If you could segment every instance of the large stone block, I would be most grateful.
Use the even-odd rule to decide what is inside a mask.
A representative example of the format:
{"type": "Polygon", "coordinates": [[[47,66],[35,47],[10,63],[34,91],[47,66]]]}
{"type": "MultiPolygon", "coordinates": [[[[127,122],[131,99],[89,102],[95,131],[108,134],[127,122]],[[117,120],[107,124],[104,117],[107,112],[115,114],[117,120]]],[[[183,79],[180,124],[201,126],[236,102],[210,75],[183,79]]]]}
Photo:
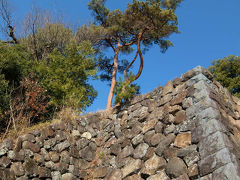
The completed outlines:
{"type": "Polygon", "coordinates": [[[235,158],[233,154],[231,154],[227,148],[224,148],[214,154],[212,154],[204,158],[198,163],[200,172],[201,177],[202,176],[204,176],[212,172],[220,167],[232,162],[232,158],[235,158]]]}
{"type": "Polygon", "coordinates": [[[228,148],[232,149],[233,147],[232,143],[230,142],[228,138],[224,133],[217,131],[217,132],[208,136],[200,141],[199,146],[199,151],[202,158],[203,158],[210,155],[215,153],[220,150],[224,148],[228,148]]]}
{"type": "Polygon", "coordinates": [[[230,163],[229,164],[225,164],[227,165],[221,167],[213,172],[213,178],[211,179],[215,180],[213,179],[229,180],[239,180],[240,178],[238,170],[236,164],[230,163]]]}

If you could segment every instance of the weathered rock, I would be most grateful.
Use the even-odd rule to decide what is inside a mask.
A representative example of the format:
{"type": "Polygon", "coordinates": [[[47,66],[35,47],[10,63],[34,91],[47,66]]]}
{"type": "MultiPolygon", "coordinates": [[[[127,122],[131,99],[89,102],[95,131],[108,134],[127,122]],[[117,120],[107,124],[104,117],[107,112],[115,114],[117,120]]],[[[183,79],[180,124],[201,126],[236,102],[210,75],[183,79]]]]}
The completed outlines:
{"type": "Polygon", "coordinates": [[[169,125],[165,128],[164,133],[166,135],[170,134],[170,133],[174,132],[175,128],[175,126],[176,125],[172,124],[170,125],[169,125]]]}
{"type": "Polygon", "coordinates": [[[177,105],[183,104],[182,103],[185,98],[187,94],[186,90],[184,90],[182,91],[173,98],[170,103],[172,106],[177,105]]]}
{"type": "Polygon", "coordinates": [[[54,147],[54,150],[58,151],[56,152],[61,152],[70,147],[70,144],[67,140],[63,142],[58,144],[54,147]]]}
{"type": "Polygon", "coordinates": [[[164,96],[169,93],[171,93],[174,89],[172,81],[171,81],[167,82],[167,83],[163,88],[162,92],[162,96],[164,96]]]}
{"type": "Polygon", "coordinates": [[[194,164],[188,167],[188,176],[191,178],[197,178],[199,173],[198,171],[198,167],[197,164],[194,164]]]}
{"type": "Polygon", "coordinates": [[[132,146],[126,146],[121,152],[118,156],[120,158],[124,158],[129,156],[132,155],[134,150],[132,146]]]}
{"type": "Polygon", "coordinates": [[[90,132],[85,132],[80,136],[83,138],[85,138],[89,140],[93,137],[92,136],[90,132]]]}
{"type": "Polygon", "coordinates": [[[51,176],[51,171],[48,169],[44,167],[38,167],[39,177],[40,178],[50,178],[51,176]]]}
{"type": "Polygon", "coordinates": [[[9,167],[9,166],[11,162],[9,158],[5,156],[4,156],[0,158],[0,166],[5,168],[9,167]]]}
{"type": "Polygon", "coordinates": [[[154,175],[156,171],[158,171],[164,168],[166,164],[166,160],[161,157],[158,156],[154,154],[153,156],[144,163],[144,167],[142,171],[142,173],[150,175],[154,175]]]}
{"type": "Polygon", "coordinates": [[[51,172],[51,174],[52,180],[61,180],[62,178],[61,177],[61,173],[58,171],[55,171],[51,172]]]}
{"type": "Polygon", "coordinates": [[[150,120],[144,124],[144,126],[142,128],[142,132],[145,133],[150,130],[154,129],[154,127],[158,121],[157,119],[152,119],[150,120]]]}
{"type": "Polygon", "coordinates": [[[129,176],[123,179],[126,180],[143,180],[145,179],[141,178],[141,176],[137,174],[136,174],[129,176]]]}
{"type": "Polygon", "coordinates": [[[153,136],[155,133],[155,131],[153,130],[151,131],[147,131],[149,132],[145,133],[144,137],[144,141],[148,144],[151,145],[151,141],[153,136]]]}
{"type": "Polygon", "coordinates": [[[47,149],[41,148],[41,153],[40,153],[46,161],[49,161],[50,159],[48,152],[45,150],[47,149]]]}
{"type": "Polygon", "coordinates": [[[163,129],[163,123],[162,122],[158,122],[155,126],[154,128],[156,133],[162,133],[163,129]]]}
{"type": "Polygon", "coordinates": [[[166,173],[171,176],[174,177],[178,177],[183,174],[186,173],[187,173],[187,168],[184,162],[180,158],[176,157],[175,157],[171,159],[170,159],[166,166],[166,173]]]}
{"type": "Polygon", "coordinates": [[[143,134],[138,134],[138,135],[134,137],[131,141],[134,146],[138,145],[138,144],[143,142],[144,137],[143,134]]]}
{"type": "Polygon", "coordinates": [[[96,178],[103,178],[107,175],[108,169],[107,167],[96,167],[98,168],[94,169],[93,173],[93,177],[96,178]]]}
{"type": "Polygon", "coordinates": [[[174,157],[177,157],[177,155],[179,151],[179,149],[174,147],[170,147],[165,149],[163,155],[164,153],[164,157],[168,160],[174,157]]]}
{"type": "Polygon", "coordinates": [[[178,134],[174,142],[174,146],[181,148],[183,148],[188,147],[191,143],[191,132],[186,133],[178,134]]]}
{"type": "Polygon", "coordinates": [[[138,145],[133,152],[133,157],[136,159],[140,159],[144,157],[149,147],[149,145],[145,143],[142,143],[138,145]]]}
{"type": "Polygon", "coordinates": [[[25,172],[23,166],[21,162],[16,162],[12,164],[10,170],[17,176],[21,176],[25,174],[25,172]]]}
{"type": "Polygon", "coordinates": [[[36,175],[34,176],[38,175],[38,170],[37,163],[32,159],[28,158],[24,160],[26,161],[23,163],[24,169],[26,173],[24,174],[29,175],[36,175]]]}
{"type": "Polygon", "coordinates": [[[227,148],[225,148],[221,150],[204,158],[203,160],[202,158],[198,164],[201,176],[204,176],[212,172],[216,169],[224,165],[232,162],[231,158],[232,155],[227,148]]]}
{"type": "Polygon", "coordinates": [[[191,145],[185,148],[182,148],[178,150],[177,155],[179,157],[183,157],[187,156],[187,155],[197,151],[197,145],[191,145]]]}
{"type": "Polygon", "coordinates": [[[170,179],[166,174],[164,171],[161,171],[155,175],[153,175],[147,178],[147,180],[170,180],[170,179]]]}
{"type": "Polygon", "coordinates": [[[186,120],[186,115],[185,111],[181,110],[182,111],[178,111],[176,114],[176,116],[174,120],[176,120],[174,122],[175,124],[179,124],[186,120]]]}
{"type": "Polygon", "coordinates": [[[58,162],[60,158],[58,153],[54,152],[50,151],[52,152],[49,152],[50,160],[54,162],[58,162]]]}
{"type": "Polygon", "coordinates": [[[71,173],[67,173],[62,175],[62,180],[73,180],[75,178],[73,174],[71,173]]]}
{"type": "Polygon", "coordinates": [[[22,144],[22,148],[24,149],[28,149],[35,153],[38,153],[40,150],[40,146],[38,144],[34,144],[28,141],[24,141],[22,144]]]}
{"type": "Polygon", "coordinates": [[[123,178],[132,173],[135,172],[140,169],[142,164],[141,160],[137,159],[137,160],[132,159],[127,165],[122,168],[122,178],[123,178]]]}
{"type": "Polygon", "coordinates": [[[30,134],[26,134],[20,137],[22,140],[23,141],[28,141],[34,143],[36,141],[34,135],[30,134]]]}
{"type": "Polygon", "coordinates": [[[200,159],[199,153],[195,151],[194,152],[187,154],[184,158],[184,160],[188,167],[194,164],[195,163],[197,163],[200,159]]]}
{"type": "Polygon", "coordinates": [[[152,137],[151,141],[151,145],[154,146],[158,145],[163,138],[164,140],[164,135],[163,134],[157,133],[158,134],[154,134],[152,137]]]}
{"type": "Polygon", "coordinates": [[[44,141],[44,147],[45,149],[49,149],[53,147],[54,147],[54,146],[56,143],[56,139],[54,138],[52,138],[46,141],[44,141]]]}
{"type": "Polygon", "coordinates": [[[106,178],[106,180],[122,180],[122,171],[119,169],[114,169],[106,178]]]}
{"type": "Polygon", "coordinates": [[[179,177],[172,179],[175,180],[189,180],[189,178],[187,174],[186,173],[182,175],[180,175],[179,177]]]}
{"type": "Polygon", "coordinates": [[[0,145],[0,157],[7,154],[8,150],[14,149],[13,148],[13,144],[12,140],[8,139],[5,139],[0,145]]]}
{"type": "Polygon", "coordinates": [[[164,151],[174,140],[175,139],[175,135],[174,134],[170,134],[166,137],[160,142],[155,150],[155,153],[160,156],[161,156],[164,151]]]}

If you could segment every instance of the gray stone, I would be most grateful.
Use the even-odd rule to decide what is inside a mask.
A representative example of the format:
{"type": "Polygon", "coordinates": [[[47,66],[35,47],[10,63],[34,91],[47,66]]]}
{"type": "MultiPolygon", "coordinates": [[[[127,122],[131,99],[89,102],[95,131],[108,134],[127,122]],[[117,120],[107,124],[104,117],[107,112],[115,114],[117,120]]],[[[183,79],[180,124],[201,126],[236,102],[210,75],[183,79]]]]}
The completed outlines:
{"type": "Polygon", "coordinates": [[[79,152],[80,157],[88,161],[91,161],[95,158],[96,154],[94,149],[93,151],[93,149],[89,147],[86,147],[79,152]]]}
{"type": "Polygon", "coordinates": [[[55,171],[51,172],[51,174],[52,180],[61,180],[61,173],[58,171],[55,171]]]}
{"type": "Polygon", "coordinates": [[[47,168],[52,170],[56,170],[57,168],[56,164],[52,161],[47,161],[49,162],[45,162],[45,167],[47,167],[47,168]]]}
{"type": "Polygon", "coordinates": [[[200,159],[199,153],[195,151],[196,152],[193,152],[189,154],[187,154],[184,158],[184,160],[188,167],[189,167],[194,164],[198,162],[200,159]]]}
{"type": "Polygon", "coordinates": [[[50,159],[49,155],[45,148],[41,148],[41,153],[39,153],[43,156],[44,160],[49,161],[50,159]]]}
{"type": "Polygon", "coordinates": [[[67,173],[62,175],[62,180],[73,180],[74,179],[74,175],[71,173],[67,173]]]}
{"type": "Polygon", "coordinates": [[[175,136],[174,134],[170,134],[161,141],[160,142],[155,150],[155,153],[160,156],[161,156],[165,149],[174,141],[175,137],[175,136]]]}
{"type": "Polygon", "coordinates": [[[180,158],[176,157],[175,157],[171,159],[170,159],[166,166],[166,173],[171,176],[174,177],[178,177],[183,174],[186,173],[187,173],[187,168],[184,162],[180,158]]]}
{"type": "Polygon", "coordinates": [[[23,166],[21,162],[14,162],[16,163],[12,163],[10,170],[17,176],[21,176],[25,174],[25,172],[23,166]]]}
{"type": "Polygon", "coordinates": [[[222,167],[221,167],[213,172],[212,180],[213,179],[214,180],[215,179],[228,180],[232,179],[230,180],[239,180],[240,178],[239,174],[237,173],[239,173],[235,164],[231,163],[230,163],[226,165],[222,167]]]}
{"type": "Polygon", "coordinates": [[[53,147],[54,147],[54,146],[56,143],[56,139],[55,138],[51,138],[51,139],[44,141],[44,147],[45,149],[49,149],[53,147]]]}
{"type": "Polygon", "coordinates": [[[220,112],[217,110],[211,107],[208,108],[203,110],[199,113],[198,112],[197,119],[202,120],[204,121],[202,122],[206,122],[211,119],[220,119],[221,117],[220,112]]]}
{"type": "Polygon", "coordinates": [[[163,129],[163,123],[162,122],[158,122],[155,126],[154,128],[156,133],[162,133],[163,129]]]}
{"type": "Polygon", "coordinates": [[[51,172],[48,168],[42,167],[38,167],[39,177],[40,178],[50,178],[51,176],[51,172]]]}
{"type": "Polygon", "coordinates": [[[9,158],[5,156],[4,156],[0,158],[0,166],[6,168],[10,165],[11,162],[9,158]]]}
{"type": "Polygon", "coordinates": [[[58,151],[56,152],[61,152],[70,147],[70,144],[67,140],[63,142],[58,144],[54,147],[54,150],[58,151]]]}
{"type": "Polygon", "coordinates": [[[22,148],[24,149],[28,149],[35,153],[38,153],[40,150],[40,146],[38,144],[34,144],[28,141],[24,141],[22,144],[22,148]]]}
{"type": "Polygon", "coordinates": [[[140,143],[142,144],[139,144],[133,152],[133,157],[136,159],[140,159],[144,157],[149,147],[149,145],[145,143],[140,143]]]}
{"type": "Polygon", "coordinates": [[[50,160],[54,162],[58,162],[60,158],[59,159],[59,154],[55,152],[51,151],[50,153],[49,151],[50,160]]]}
{"type": "Polygon", "coordinates": [[[114,169],[106,178],[106,180],[122,180],[122,171],[119,169],[114,169]]]}
{"type": "Polygon", "coordinates": [[[199,149],[201,157],[205,157],[214,153],[226,147],[232,149],[233,147],[227,136],[223,133],[218,131],[217,132],[208,136],[200,141],[199,145],[199,149]]]}
{"type": "Polygon", "coordinates": [[[165,128],[164,133],[165,135],[166,133],[166,135],[171,133],[174,132],[175,128],[175,126],[176,125],[173,124],[169,125],[165,128]]]}
{"type": "Polygon", "coordinates": [[[162,168],[163,170],[166,165],[167,164],[165,159],[154,154],[153,156],[144,163],[144,168],[142,168],[142,172],[140,172],[146,174],[150,175],[154,175],[156,172],[157,171],[161,170],[162,168]]]}
{"type": "Polygon", "coordinates": [[[124,158],[129,156],[132,155],[134,150],[132,146],[126,146],[121,152],[118,156],[120,158],[124,158]]]}
{"type": "Polygon", "coordinates": [[[7,154],[8,150],[12,150],[13,148],[13,141],[9,139],[5,139],[0,145],[0,157],[7,154]]]}
{"type": "Polygon", "coordinates": [[[162,94],[160,95],[165,96],[167,94],[171,93],[174,89],[172,81],[171,81],[167,82],[167,84],[163,87],[162,94]]]}
{"type": "Polygon", "coordinates": [[[122,178],[123,178],[130,174],[135,172],[140,169],[142,164],[141,160],[137,159],[137,160],[132,159],[127,165],[122,168],[122,178]]]}
{"type": "Polygon", "coordinates": [[[210,120],[205,123],[203,123],[199,122],[200,125],[203,126],[204,126],[204,130],[202,136],[203,138],[209,136],[209,135],[214,133],[218,131],[222,132],[226,132],[226,129],[223,124],[219,121],[215,119],[212,119],[210,120]]]}
{"type": "Polygon", "coordinates": [[[235,157],[229,152],[230,151],[226,148],[224,148],[214,154],[212,154],[200,160],[199,164],[200,175],[203,176],[208,174],[212,172],[218,168],[232,162],[231,158],[235,157]]]}
{"type": "Polygon", "coordinates": [[[22,140],[23,141],[28,141],[34,143],[35,142],[35,138],[34,135],[30,134],[26,134],[20,137],[22,140]]]}
{"type": "Polygon", "coordinates": [[[170,180],[170,179],[166,174],[164,171],[160,171],[160,172],[154,175],[148,177],[147,180],[170,180]]]}
{"type": "Polygon", "coordinates": [[[25,175],[31,175],[35,176],[38,175],[38,171],[37,162],[36,164],[35,160],[28,158],[26,158],[24,163],[23,164],[25,172],[25,175]]]}
{"type": "Polygon", "coordinates": [[[114,144],[110,146],[110,150],[112,154],[117,155],[121,152],[121,145],[119,144],[114,144]]]}
{"type": "Polygon", "coordinates": [[[138,134],[138,135],[134,137],[131,141],[132,144],[136,146],[137,145],[142,142],[143,142],[144,137],[143,134],[138,134]]]}
{"type": "Polygon", "coordinates": [[[162,139],[164,139],[165,136],[163,134],[157,133],[158,134],[154,134],[151,139],[151,145],[154,146],[158,145],[162,139]]]}
{"type": "Polygon", "coordinates": [[[63,151],[62,153],[61,151],[60,158],[61,156],[60,161],[66,164],[69,164],[70,160],[70,156],[68,151],[63,151]]]}
{"type": "Polygon", "coordinates": [[[188,156],[186,155],[193,153],[191,152],[196,152],[197,150],[197,145],[192,145],[188,146],[189,147],[179,149],[178,153],[177,151],[177,156],[179,157],[183,157],[188,156]]]}

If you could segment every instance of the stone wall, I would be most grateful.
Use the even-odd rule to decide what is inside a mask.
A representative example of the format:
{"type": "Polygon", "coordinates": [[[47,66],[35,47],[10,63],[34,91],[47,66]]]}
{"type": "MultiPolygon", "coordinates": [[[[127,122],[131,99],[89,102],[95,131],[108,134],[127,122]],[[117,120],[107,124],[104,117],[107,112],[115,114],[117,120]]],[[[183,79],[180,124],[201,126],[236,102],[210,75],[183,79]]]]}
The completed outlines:
{"type": "Polygon", "coordinates": [[[129,104],[116,109],[111,114],[101,113],[95,113],[80,117],[76,121],[62,122],[50,125],[43,129],[33,131],[20,137],[15,140],[7,139],[0,145],[0,179],[8,180],[13,179],[23,180],[28,179],[38,179],[69,180],[73,179],[138,180],[167,180],[171,179],[180,180],[198,179],[203,180],[236,180],[240,179],[239,169],[240,147],[240,103],[239,99],[232,97],[212,76],[208,71],[200,67],[197,67],[178,78],[168,82],[165,87],[156,88],[153,92],[135,97],[129,104]]]}

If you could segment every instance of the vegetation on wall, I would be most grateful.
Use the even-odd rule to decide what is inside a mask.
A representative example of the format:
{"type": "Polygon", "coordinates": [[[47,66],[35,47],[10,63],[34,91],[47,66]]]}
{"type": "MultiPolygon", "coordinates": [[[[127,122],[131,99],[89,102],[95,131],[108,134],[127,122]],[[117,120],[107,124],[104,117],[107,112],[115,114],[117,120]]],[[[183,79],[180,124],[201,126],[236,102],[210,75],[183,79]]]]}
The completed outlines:
{"type": "Polygon", "coordinates": [[[234,95],[240,98],[240,57],[238,56],[231,55],[222,59],[215,60],[212,62],[212,66],[209,67],[210,72],[214,75],[215,79],[221,83],[224,87],[228,88],[229,91],[234,95]]]}

